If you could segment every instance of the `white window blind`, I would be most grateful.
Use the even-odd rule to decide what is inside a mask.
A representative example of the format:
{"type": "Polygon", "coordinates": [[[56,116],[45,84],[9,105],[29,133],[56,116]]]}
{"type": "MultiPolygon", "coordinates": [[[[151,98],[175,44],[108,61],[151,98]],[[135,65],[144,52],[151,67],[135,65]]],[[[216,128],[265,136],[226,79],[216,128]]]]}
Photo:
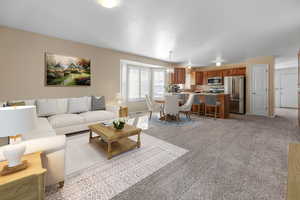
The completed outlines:
{"type": "Polygon", "coordinates": [[[162,98],[164,96],[165,86],[165,71],[163,70],[154,69],[153,72],[153,98],[162,98]]]}
{"type": "Polygon", "coordinates": [[[163,68],[145,66],[143,63],[137,64],[131,64],[126,62],[121,64],[121,84],[122,96],[125,97],[126,101],[132,102],[139,101],[144,101],[147,94],[151,98],[158,98],[163,97],[165,90],[166,74],[166,70],[163,68]]]}

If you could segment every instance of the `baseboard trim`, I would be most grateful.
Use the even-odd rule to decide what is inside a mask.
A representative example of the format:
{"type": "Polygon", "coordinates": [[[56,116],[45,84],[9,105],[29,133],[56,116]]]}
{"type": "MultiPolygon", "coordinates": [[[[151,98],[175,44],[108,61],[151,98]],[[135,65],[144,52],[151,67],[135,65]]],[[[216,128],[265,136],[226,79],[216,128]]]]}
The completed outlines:
{"type": "Polygon", "coordinates": [[[247,112],[249,113],[244,114],[250,116],[259,116],[271,118],[275,118],[277,116],[274,114],[270,116],[271,115],[257,115],[247,112]]]}

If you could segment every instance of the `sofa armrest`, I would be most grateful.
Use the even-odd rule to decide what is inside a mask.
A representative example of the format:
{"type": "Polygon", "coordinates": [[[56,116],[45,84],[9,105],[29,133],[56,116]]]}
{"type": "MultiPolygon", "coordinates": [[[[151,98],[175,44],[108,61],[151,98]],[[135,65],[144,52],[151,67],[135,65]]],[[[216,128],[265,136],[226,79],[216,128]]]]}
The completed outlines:
{"type": "MultiPolygon", "coordinates": [[[[25,154],[28,154],[36,152],[41,151],[46,154],[61,150],[66,148],[66,139],[65,135],[61,135],[57,136],[53,136],[42,138],[35,139],[23,141],[21,142],[26,145],[26,149],[25,154]]],[[[1,161],[5,160],[3,153],[3,149],[5,146],[1,147],[0,148],[0,161],[1,161]]]]}

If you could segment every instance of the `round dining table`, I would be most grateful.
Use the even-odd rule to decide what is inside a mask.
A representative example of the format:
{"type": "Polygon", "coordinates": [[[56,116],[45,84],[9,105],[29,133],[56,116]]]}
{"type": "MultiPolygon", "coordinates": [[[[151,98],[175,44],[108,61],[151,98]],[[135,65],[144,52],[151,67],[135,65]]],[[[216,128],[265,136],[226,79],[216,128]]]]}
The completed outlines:
{"type": "MultiPolygon", "coordinates": [[[[175,121],[177,120],[176,117],[177,116],[165,115],[163,114],[160,118],[160,120],[168,120],[175,121]]],[[[153,101],[159,104],[161,104],[162,109],[164,110],[164,104],[167,102],[163,99],[158,99],[153,101]]],[[[179,106],[183,105],[183,101],[181,100],[179,100],[179,106]]]]}

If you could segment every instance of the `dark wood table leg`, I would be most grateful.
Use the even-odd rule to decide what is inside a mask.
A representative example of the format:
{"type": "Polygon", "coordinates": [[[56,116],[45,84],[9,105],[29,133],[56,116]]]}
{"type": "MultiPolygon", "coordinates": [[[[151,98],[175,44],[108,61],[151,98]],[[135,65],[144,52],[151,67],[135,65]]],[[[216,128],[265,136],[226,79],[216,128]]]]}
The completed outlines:
{"type": "Polygon", "coordinates": [[[89,143],[91,143],[92,137],[92,130],[90,130],[89,139],[89,143]]]}
{"type": "Polygon", "coordinates": [[[108,142],[107,144],[108,146],[108,150],[107,148],[108,154],[108,159],[111,159],[112,157],[112,151],[111,146],[111,142],[108,142]]]}
{"type": "Polygon", "coordinates": [[[140,148],[141,144],[140,137],[140,133],[138,134],[137,143],[137,147],[140,148]]]}

